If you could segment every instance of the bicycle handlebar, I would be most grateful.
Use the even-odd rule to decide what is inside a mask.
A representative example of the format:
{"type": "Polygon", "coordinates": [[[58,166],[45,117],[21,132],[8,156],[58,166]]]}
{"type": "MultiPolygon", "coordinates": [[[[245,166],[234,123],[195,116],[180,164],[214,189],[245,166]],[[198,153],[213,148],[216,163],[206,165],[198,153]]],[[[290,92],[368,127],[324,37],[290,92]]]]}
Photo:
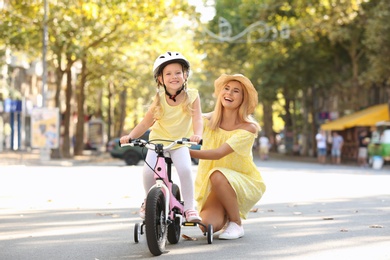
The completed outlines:
{"type": "Polygon", "coordinates": [[[185,138],[174,140],[157,139],[153,140],[147,141],[146,140],[137,138],[138,139],[132,139],[129,143],[123,144],[120,143],[120,141],[119,141],[119,145],[120,147],[129,146],[133,146],[146,147],[146,148],[151,150],[155,150],[155,147],[163,142],[171,142],[169,145],[163,146],[163,150],[166,151],[170,150],[174,145],[179,144],[183,144],[196,145],[199,143],[195,142],[191,142],[189,138],[185,138]]]}

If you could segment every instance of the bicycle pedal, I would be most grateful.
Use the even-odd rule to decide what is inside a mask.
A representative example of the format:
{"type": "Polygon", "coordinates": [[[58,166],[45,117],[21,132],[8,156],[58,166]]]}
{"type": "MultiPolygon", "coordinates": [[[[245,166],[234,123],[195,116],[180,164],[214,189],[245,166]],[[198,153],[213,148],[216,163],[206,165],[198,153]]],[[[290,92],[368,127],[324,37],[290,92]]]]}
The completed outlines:
{"type": "Polygon", "coordinates": [[[183,222],[183,226],[197,226],[198,223],[196,222],[183,222]]]}

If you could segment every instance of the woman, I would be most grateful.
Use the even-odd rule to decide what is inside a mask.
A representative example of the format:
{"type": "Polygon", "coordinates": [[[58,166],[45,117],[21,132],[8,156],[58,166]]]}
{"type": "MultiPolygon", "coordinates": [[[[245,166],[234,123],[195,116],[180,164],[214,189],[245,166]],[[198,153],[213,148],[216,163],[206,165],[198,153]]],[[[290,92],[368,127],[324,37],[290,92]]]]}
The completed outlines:
{"type": "Polygon", "coordinates": [[[247,215],[251,209],[261,198],[266,188],[260,173],[253,161],[252,147],[259,131],[259,125],[251,116],[258,102],[258,94],[250,80],[241,74],[229,75],[223,74],[214,83],[215,89],[214,94],[217,99],[214,111],[204,115],[203,145],[201,150],[190,150],[191,156],[199,159],[198,172],[195,182],[195,196],[200,214],[204,224],[212,224],[215,232],[219,231],[226,225],[224,231],[219,235],[219,239],[236,239],[244,236],[244,230],[240,219],[246,219],[247,215]]]}

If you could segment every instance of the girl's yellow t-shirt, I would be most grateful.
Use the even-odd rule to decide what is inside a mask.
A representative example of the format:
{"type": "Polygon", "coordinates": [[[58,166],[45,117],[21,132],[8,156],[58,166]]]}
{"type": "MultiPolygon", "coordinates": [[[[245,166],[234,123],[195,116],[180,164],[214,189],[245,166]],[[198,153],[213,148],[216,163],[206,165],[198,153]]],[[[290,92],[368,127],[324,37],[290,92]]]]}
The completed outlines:
{"type": "MultiPolygon", "coordinates": [[[[191,114],[184,112],[181,104],[174,106],[170,106],[167,102],[165,96],[165,92],[160,93],[160,97],[162,108],[163,113],[160,119],[156,120],[151,129],[150,135],[149,139],[160,139],[175,140],[180,139],[184,137],[188,138],[193,135],[193,129],[192,118],[191,114]]],[[[198,89],[187,89],[187,91],[191,104],[193,103],[198,96],[198,89]]]]}

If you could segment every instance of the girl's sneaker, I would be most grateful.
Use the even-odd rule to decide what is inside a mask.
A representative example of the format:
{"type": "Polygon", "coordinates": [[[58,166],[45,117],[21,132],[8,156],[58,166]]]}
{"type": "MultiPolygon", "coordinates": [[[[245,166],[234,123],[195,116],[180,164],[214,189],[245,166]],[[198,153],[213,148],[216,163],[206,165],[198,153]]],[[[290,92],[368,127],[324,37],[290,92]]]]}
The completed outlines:
{"type": "Polygon", "coordinates": [[[202,220],[203,219],[199,216],[197,211],[195,210],[190,209],[185,212],[185,217],[187,222],[201,222],[202,220]]]}
{"type": "Polygon", "coordinates": [[[144,201],[141,206],[139,212],[139,216],[143,219],[145,219],[145,201],[144,201]]]}

